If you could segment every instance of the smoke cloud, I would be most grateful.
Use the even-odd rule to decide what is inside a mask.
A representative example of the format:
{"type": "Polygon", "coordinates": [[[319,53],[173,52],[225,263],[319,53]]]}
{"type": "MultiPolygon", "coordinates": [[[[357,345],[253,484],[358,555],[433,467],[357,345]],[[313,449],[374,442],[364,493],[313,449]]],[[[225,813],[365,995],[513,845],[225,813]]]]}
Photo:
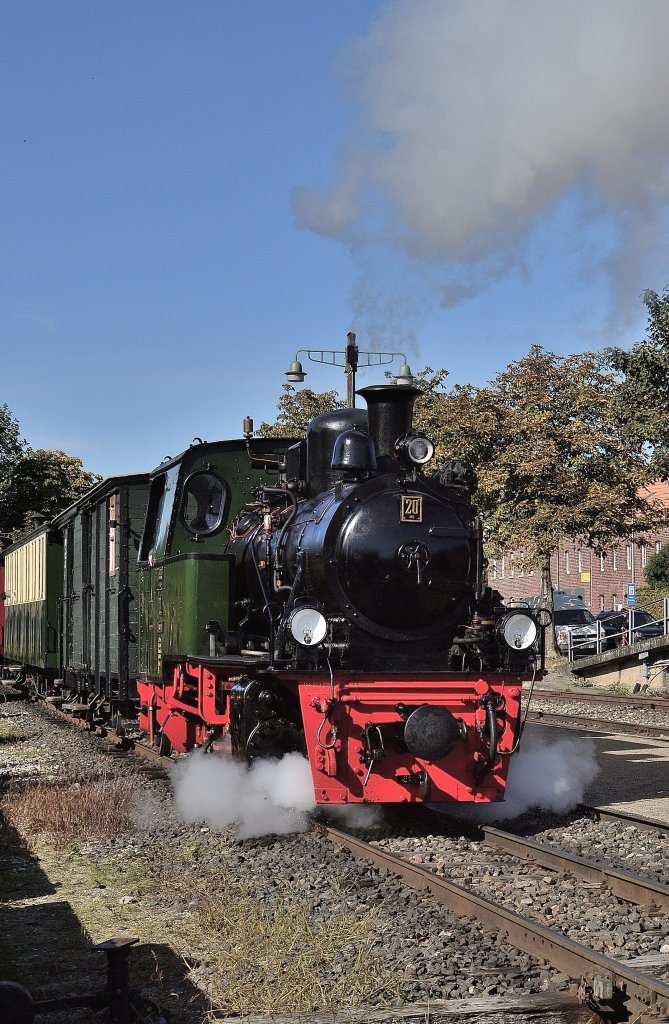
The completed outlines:
{"type": "Polygon", "coordinates": [[[482,0],[398,0],[384,5],[369,32],[341,59],[358,117],[353,135],[343,151],[332,185],[324,191],[300,187],[292,197],[298,224],[361,249],[401,253],[416,266],[441,267],[441,302],[448,306],[475,295],[513,269],[523,269],[532,235],[560,212],[560,231],[568,231],[582,257],[584,273],[601,272],[614,290],[621,289],[637,303],[644,272],[665,249],[669,190],[669,120],[665,112],[669,83],[669,4],[662,0],[482,0]]]}
{"type": "Polygon", "coordinates": [[[234,825],[239,840],[271,834],[283,834],[305,831],[308,827],[306,812],[314,810],[315,802],[311,771],[308,761],[296,752],[286,755],[280,760],[257,760],[250,769],[228,757],[196,751],[177,763],[172,773],[172,781],[176,806],[183,818],[190,823],[204,822],[218,831],[234,825]]]}

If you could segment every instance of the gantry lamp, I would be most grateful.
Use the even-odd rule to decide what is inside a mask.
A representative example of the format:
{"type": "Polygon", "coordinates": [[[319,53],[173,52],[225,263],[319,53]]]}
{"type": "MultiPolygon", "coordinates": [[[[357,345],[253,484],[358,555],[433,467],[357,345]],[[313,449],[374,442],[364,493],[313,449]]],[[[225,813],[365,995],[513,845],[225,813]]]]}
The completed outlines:
{"type": "Polygon", "coordinates": [[[398,352],[376,352],[360,351],[357,346],[355,333],[349,332],[347,336],[347,345],[345,350],[323,350],[299,349],[285,376],[290,383],[303,383],[306,376],[299,355],[305,352],[308,359],[314,362],[343,367],[347,376],[347,403],[350,408],[355,408],[355,378],[358,368],[391,364],[396,357],[401,357],[404,361],[394,382],[399,385],[410,385],[415,382],[404,353],[398,352]]]}

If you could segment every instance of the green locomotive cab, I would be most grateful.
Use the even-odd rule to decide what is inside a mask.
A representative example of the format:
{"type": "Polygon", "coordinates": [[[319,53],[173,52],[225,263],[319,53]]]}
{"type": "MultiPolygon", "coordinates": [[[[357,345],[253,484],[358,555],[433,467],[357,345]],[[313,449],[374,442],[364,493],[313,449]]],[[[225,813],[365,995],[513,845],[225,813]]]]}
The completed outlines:
{"type": "Polygon", "coordinates": [[[255,439],[251,441],[237,440],[195,444],[179,456],[160,465],[151,476],[146,521],[139,554],[139,678],[145,681],[169,681],[176,663],[230,654],[236,647],[229,539],[229,525],[254,498],[254,489],[275,481],[277,451],[284,451],[293,443],[291,439],[255,439]]]}

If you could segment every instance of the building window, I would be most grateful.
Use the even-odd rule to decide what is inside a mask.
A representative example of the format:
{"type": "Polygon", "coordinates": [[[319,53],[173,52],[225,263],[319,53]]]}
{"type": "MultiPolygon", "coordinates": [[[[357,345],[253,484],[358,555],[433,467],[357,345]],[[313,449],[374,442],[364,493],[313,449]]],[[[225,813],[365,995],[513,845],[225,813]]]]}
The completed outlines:
{"type": "Polygon", "coordinates": [[[505,574],[505,557],[502,557],[501,562],[501,569],[500,574],[501,578],[504,578],[505,574]]]}
{"type": "Polygon", "coordinates": [[[612,553],[612,567],[614,572],[617,571],[618,566],[617,563],[617,550],[613,550],[612,553]]]}
{"type": "Polygon", "coordinates": [[[495,559],[492,564],[492,577],[493,579],[497,579],[498,570],[497,569],[497,560],[495,559]]]}
{"type": "Polygon", "coordinates": [[[612,596],[612,606],[614,610],[618,610],[618,601],[617,594],[614,593],[612,596]]]}
{"type": "Polygon", "coordinates": [[[648,545],[644,543],[641,547],[641,564],[644,569],[647,565],[648,555],[648,545]]]}
{"type": "Polygon", "coordinates": [[[600,594],[599,599],[599,610],[601,611],[605,610],[605,598],[603,594],[600,594]]]}
{"type": "Polygon", "coordinates": [[[509,568],[508,575],[509,578],[513,578],[515,574],[513,566],[512,562],[509,568]]]}
{"type": "Polygon", "coordinates": [[[657,541],[655,543],[655,552],[657,555],[660,551],[661,547],[661,542],[657,541]]]}
{"type": "Polygon", "coordinates": [[[570,573],[570,565],[569,552],[565,550],[564,556],[565,554],[565,573],[568,574],[570,573]]]}
{"type": "Polygon", "coordinates": [[[578,554],[578,572],[581,573],[583,572],[583,554],[582,550],[579,549],[578,554]]]}
{"type": "Polygon", "coordinates": [[[606,556],[602,551],[600,554],[600,572],[604,573],[605,569],[605,560],[606,556]]]}
{"type": "Polygon", "coordinates": [[[627,569],[631,570],[633,566],[633,546],[629,543],[626,547],[626,559],[627,569]]]}

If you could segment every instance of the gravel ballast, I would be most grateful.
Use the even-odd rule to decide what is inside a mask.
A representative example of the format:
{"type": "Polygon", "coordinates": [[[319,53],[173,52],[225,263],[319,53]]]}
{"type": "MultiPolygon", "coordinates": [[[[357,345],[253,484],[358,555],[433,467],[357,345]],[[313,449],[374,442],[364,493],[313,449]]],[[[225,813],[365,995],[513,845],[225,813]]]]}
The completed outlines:
{"type": "MultiPolygon", "coordinates": [[[[306,998],[313,1010],[347,1004],[405,1003],[476,995],[564,991],[570,982],[564,975],[511,948],[473,921],[452,916],[395,879],[359,863],[324,839],[317,825],[308,832],[238,841],[232,828],[218,834],[202,823],[186,824],[175,811],[169,780],[141,759],[108,751],[104,742],[52,717],[43,706],[13,702],[0,705],[4,721],[23,726],[27,738],[0,746],[0,783],[51,777],[71,784],[101,773],[127,779],[136,796],[128,833],[111,838],[81,840],[57,855],[38,837],[30,840],[42,870],[74,875],[66,886],[72,908],[96,942],[109,937],[110,920],[116,922],[116,933],[137,935],[149,953],[136,959],[153,995],[168,1003],[174,1024],[202,1020],[203,1005],[227,1012],[297,1009],[278,1001],[282,972],[298,964],[300,949],[273,960],[257,941],[258,931],[301,919],[322,941],[299,968],[319,981],[306,998]],[[248,907],[247,963],[234,960],[240,948],[232,949],[218,913],[236,901],[248,907]],[[235,976],[248,968],[248,988],[226,993],[224,981],[233,959],[235,976]],[[344,942],[329,956],[322,952],[340,927],[344,942]]],[[[454,878],[523,911],[540,906],[563,931],[621,958],[661,949],[669,934],[642,912],[576,886],[556,892],[553,882],[532,880],[527,866],[509,862],[497,875],[467,840],[433,835],[430,867],[441,869],[440,859],[453,863],[454,878]]],[[[602,860],[616,855],[630,869],[624,850],[625,834],[608,839],[609,826],[575,819],[567,821],[565,847],[591,857],[591,847],[599,836],[602,860]]],[[[635,872],[647,864],[657,878],[667,850],[651,849],[652,834],[634,833],[635,872]]],[[[38,980],[44,991],[62,990],[68,976],[38,980]]],[[[563,828],[556,820],[536,833],[540,840],[563,828]]],[[[3,849],[4,860],[23,857],[15,845],[3,849]]],[[[519,827],[532,827],[532,816],[524,816],[519,827]]],[[[424,857],[425,837],[405,841],[419,843],[424,857]]],[[[23,900],[14,894],[12,909],[23,900]]]]}

